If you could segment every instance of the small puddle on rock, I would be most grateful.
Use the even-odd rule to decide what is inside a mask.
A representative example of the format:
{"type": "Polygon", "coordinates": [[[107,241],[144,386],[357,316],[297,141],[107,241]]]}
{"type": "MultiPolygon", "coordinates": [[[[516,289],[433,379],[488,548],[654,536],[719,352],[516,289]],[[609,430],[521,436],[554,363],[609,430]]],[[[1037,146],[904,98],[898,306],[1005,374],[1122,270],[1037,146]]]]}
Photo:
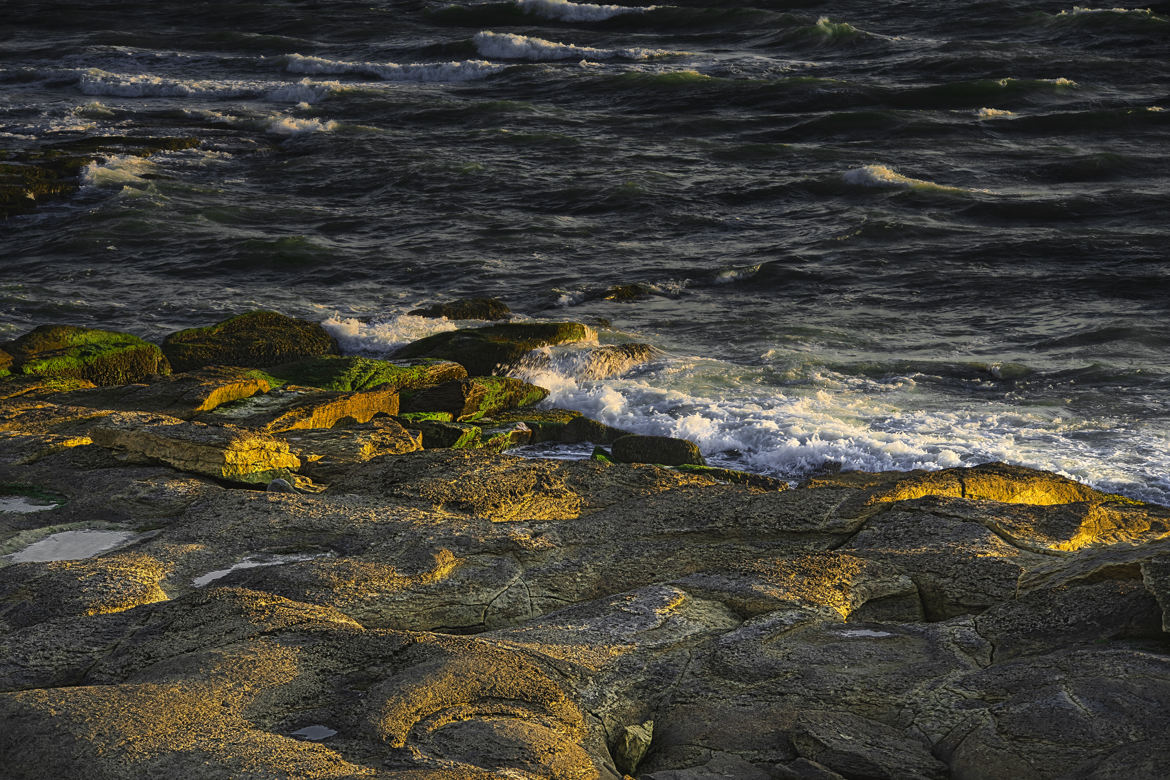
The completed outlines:
{"type": "Polygon", "coordinates": [[[0,512],[26,513],[30,513],[49,510],[56,508],[59,504],[52,502],[47,502],[41,499],[34,499],[23,496],[0,496],[0,512]]]}
{"type": "Polygon", "coordinates": [[[314,724],[295,731],[291,732],[291,736],[310,741],[320,741],[331,737],[337,734],[337,731],[321,724],[314,724]]]}
{"type": "Polygon", "coordinates": [[[136,536],[133,532],[93,530],[76,530],[56,533],[38,541],[24,549],[8,556],[14,563],[33,562],[41,562],[86,559],[119,546],[136,536]]]}
{"type": "Polygon", "coordinates": [[[844,629],[837,632],[840,636],[852,638],[863,637],[889,637],[894,635],[888,632],[877,631],[866,629],[844,629]]]}
{"type": "Polygon", "coordinates": [[[212,571],[195,578],[191,583],[196,587],[202,587],[229,574],[233,571],[261,567],[271,566],[330,557],[330,553],[320,553],[318,554],[259,555],[248,556],[228,568],[212,571]]]}

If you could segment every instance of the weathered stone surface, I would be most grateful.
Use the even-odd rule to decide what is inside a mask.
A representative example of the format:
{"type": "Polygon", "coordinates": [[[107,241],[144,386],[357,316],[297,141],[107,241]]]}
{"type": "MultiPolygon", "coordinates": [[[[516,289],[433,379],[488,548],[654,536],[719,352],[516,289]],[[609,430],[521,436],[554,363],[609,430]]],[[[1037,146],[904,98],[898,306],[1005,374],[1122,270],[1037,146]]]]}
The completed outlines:
{"type": "Polygon", "coordinates": [[[211,326],[182,330],[169,335],[163,340],[162,349],[175,371],[188,371],[212,365],[259,367],[271,366],[299,359],[338,353],[337,341],[318,324],[269,311],[255,311],[236,316],[211,326]]]}
{"type": "Polygon", "coordinates": [[[435,318],[443,317],[453,320],[508,320],[511,316],[511,310],[507,305],[498,299],[490,298],[470,298],[432,305],[407,312],[411,315],[435,318]]]}
{"type": "Polygon", "coordinates": [[[396,352],[394,358],[431,357],[452,360],[465,366],[470,374],[479,376],[492,374],[497,368],[511,366],[530,351],[541,347],[596,339],[595,330],[579,323],[563,322],[559,323],[512,323],[438,333],[407,345],[396,352]]]}
{"type": "Polygon", "coordinates": [[[266,484],[273,479],[286,476],[288,470],[300,468],[300,460],[289,452],[289,444],[267,434],[226,426],[216,426],[142,413],[116,413],[102,419],[92,430],[94,443],[107,447],[114,447],[148,459],[159,461],[181,470],[234,482],[266,484]]]}
{"type": "Polygon", "coordinates": [[[87,380],[97,385],[120,385],[141,381],[151,375],[169,373],[171,369],[158,347],[130,334],[64,325],[43,325],[5,345],[5,349],[13,358],[12,371],[33,375],[87,380]]]}
{"type": "Polygon", "coordinates": [[[48,399],[55,403],[108,410],[154,412],[189,420],[201,413],[210,411],[224,404],[267,392],[272,388],[267,380],[239,369],[223,368],[210,368],[158,378],[148,384],[131,384],[88,390],[83,389],[51,395],[48,399]]]}
{"type": "Polygon", "coordinates": [[[686,472],[706,475],[714,479],[743,485],[764,490],[785,490],[790,486],[786,481],[763,475],[732,469],[690,464],[683,464],[676,467],[686,472]]]}
{"type": "Polygon", "coordinates": [[[611,454],[615,461],[630,463],[648,463],[671,466],[692,465],[702,466],[706,465],[698,446],[688,440],[661,436],[628,435],[615,440],[612,445],[611,454]]]}
{"type": "Polygon", "coordinates": [[[458,421],[476,420],[493,413],[537,403],[547,397],[549,391],[512,377],[494,377],[486,376],[452,381],[407,394],[402,406],[404,412],[448,412],[458,421]]]}
{"type": "Polygon", "coordinates": [[[380,415],[391,416],[399,412],[400,403],[397,388],[383,386],[371,390],[351,393],[343,392],[320,391],[304,388],[284,388],[237,403],[220,407],[211,413],[201,416],[200,420],[213,423],[227,424],[274,433],[297,430],[329,428],[343,422],[365,423],[380,415]]]}
{"type": "Polygon", "coordinates": [[[1170,553],[1162,553],[1142,563],[1140,569],[1144,585],[1155,597],[1162,611],[1162,625],[1163,631],[1170,633],[1170,553]]]}
{"type": "Polygon", "coordinates": [[[417,389],[467,377],[467,370],[457,363],[436,360],[392,361],[356,356],[323,355],[316,357],[269,367],[263,373],[280,383],[338,391],[362,391],[387,386],[400,390],[417,389]]]}
{"type": "Polygon", "coordinates": [[[326,429],[312,429],[288,431],[281,436],[303,463],[302,472],[312,478],[328,481],[342,474],[349,466],[386,455],[397,455],[422,449],[422,433],[412,433],[390,418],[378,418],[362,424],[339,426],[326,429]]]}

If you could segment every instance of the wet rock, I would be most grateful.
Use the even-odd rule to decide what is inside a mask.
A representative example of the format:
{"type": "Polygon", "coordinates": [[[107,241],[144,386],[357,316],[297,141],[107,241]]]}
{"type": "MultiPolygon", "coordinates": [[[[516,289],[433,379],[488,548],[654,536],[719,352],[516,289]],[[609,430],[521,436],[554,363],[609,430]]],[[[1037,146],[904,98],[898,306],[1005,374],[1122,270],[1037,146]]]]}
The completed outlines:
{"type": "Polygon", "coordinates": [[[466,367],[470,374],[479,376],[492,374],[500,367],[506,368],[514,364],[530,351],[542,347],[596,339],[596,331],[580,323],[562,322],[558,323],[510,323],[478,328],[463,329],[435,334],[402,347],[393,356],[398,359],[429,357],[455,361],[466,367]]]}
{"type": "Polygon", "coordinates": [[[652,295],[654,290],[648,285],[637,283],[614,285],[594,293],[591,297],[614,301],[631,301],[643,299],[652,295]]]}
{"type": "Polygon", "coordinates": [[[458,421],[472,421],[497,412],[535,404],[547,397],[547,390],[512,377],[496,377],[484,376],[447,382],[440,385],[406,394],[402,407],[403,412],[448,412],[458,421]]]}
{"type": "Polygon", "coordinates": [[[418,308],[407,313],[411,315],[435,318],[444,317],[451,320],[508,320],[511,316],[511,309],[500,300],[492,298],[470,298],[432,305],[428,307],[418,308]]]}
{"type": "Polygon", "coordinates": [[[188,371],[211,365],[262,367],[275,365],[299,359],[338,353],[337,341],[318,324],[269,311],[255,311],[233,317],[211,326],[182,330],[169,335],[163,340],[162,349],[175,371],[188,371]]]}
{"type": "Polygon", "coordinates": [[[156,378],[148,384],[128,384],[91,390],[84,389],[55,394],[48,398],[54,403],[109,410],[155,412],[183,419],[190,419],[225,404],[270,391],[271,387],[268,381],[243,370],[220,367],[156,378]]]}
{"type": "Polygon", "coordinates": [[[609,444],[618,438],[629,435],[628,431],[621,430],[584,416],[578,412],[561,409],[539,410],[521,410],[503,413],[497,412],[482,420],[482,424],[500,427],[512,426],[523,423],[532,433],[532,443],[556,442],[570,444],[586,442],[609,444]]]}
{"type": "Polygon", "coordinates": [[[116,448],[150,460],[159,461],[180,470],[231,482],[266,484],[277,478],[286,478],[290,469],[296,470],[301,464],[298,458],[290,452],[288,443],[261,432],[250,431],[230,426],[217,426],[142,413],[116,413],[102,419],[91,432],[95,443],[105,447],[116,448]]]}
{"type": "Polygon", "coordinates": [[[316,357],[269,367],[263,372],[277,383],[317,388],[326,390],[354,392],[389,386],[399,390],[417,389],[467,377],[467,372],[461,365],[452,362],[423,360],[397,362],[357,356],[324,355],[316,357]]]}
{"type": "Polygon", "coordinates": [[[97,385],[122,385],[140,381],[152,375],[170,373],[170,367],[159,348],[130,334],[64,325],[43,325],[5,345],[5,350],[13,356],[12,371],[32,375],[86,380],[97,385]]]}
{"type": "Polygon", "coordinates": [[[649,463],[672,466],[692,465],[705,466],[705,461],[697,445],[687,440],[661,436],[628,435],[617,439],[612,444],[611,454],[615,461],[630,463],[649,463]]]}
{"type": "Polygon", "coordinates": [[[200,416],[201,421],[219,424],[227,424],[274,433],[311,429],[330,428],[343,422],[365,423],[377,416],[391,416],[397,414],[400,406],[399,395],[395,388],[383,386],[367,391],[349,393],[345,392],[318,391],[306,388],[284,388],[240,402],[220,407],[208,414],[200,416]]]}

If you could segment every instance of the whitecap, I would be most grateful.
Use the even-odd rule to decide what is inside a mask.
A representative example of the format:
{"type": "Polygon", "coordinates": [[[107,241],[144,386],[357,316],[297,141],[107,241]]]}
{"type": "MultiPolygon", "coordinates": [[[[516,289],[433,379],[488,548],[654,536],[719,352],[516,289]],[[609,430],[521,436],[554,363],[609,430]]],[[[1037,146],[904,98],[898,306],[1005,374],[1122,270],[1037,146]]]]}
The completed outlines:
{"type": "Polygon", "coordinates": [[[505,67],[480,60],[452,61],[448,62],[407,64],[360,62],[337,60],[291,53],[287,58],[285,69],[293,73],[338,75],[343,74],[355,74],[375,77],[387,81],[420,82],[457,82],[481,79],[501,71],[505,67]]]}
{"type": "Polygon", "coordinates": [[[294,83],[268,82],[253,82],[234,80],[199,80],[177,79],[148,74],[132,74],[114,73],[91,67],[79,75],[78,87],[84,94],[97,96],[225,99],[264,99],[275,102],[317,102],[342,86],[336,82],[313,82],[306,78],[294,83]]]}
{"type": "Polygon", "coordinates": [[[979,119],[991,119],[1008,117],[1016,115],[1011,111],[986,107],[978,109],[975,113],[979,119]]]}
{"type": "Polygon", "coordinates": [[[620,15],[645,13],[656,9],[658,6],[638,7],[631,7],[615,5],[601,5],[585,3],[575,3],[568,0],[515,0],[517,6],[526,13],[553,20],[573,22],[590,22],[603,21],[620,15]]]}
{"type": "Polygon", "coordinates": [[[356,318],[345,318],[334,315],[320,323],[326,330],[337,339],[343,351],[353,353],[386,354],[405,344],[433,334],[457,329],[457,325],[445,318],[431,318],[405,314],[383,322],[365,322],[356,318]]]}
{"type": "Polygon", "coordinates": [[[939,184],[926,180],[913,178],[903,175],[884,165],[867,165],[860,168],[849,170],[843,174],[843,178],[846,183],[853,185],[871,188],[902,189],[909,189],[926,190],[951,193],[965,193],[971,191],[963,188],[939,184]]]}
{"type": "Polygon", "coordinates": [[[612,59],[617,58],[641,60],[681,53],[664,50],[639,48],[605,49],[560,43],[523,35],[483,31],[474,35],[473,42],[480,55],[500,59],[517,59],[533,61],[550,61],[579,59],[612,59]]]}
{"type": "Polygon", "coordinates": [[[314,118],[279,117],[268,122],[265,129],[267,133],[284,137],[321,132],[332,132],[339,126],[338,122],[331,120],[324,121],[314,118]]]}
{"type": "Polygon", "coordinates": [[[156,169],[155,164],[149,159],[132,155],[113,155],[99,162],[90,163],[82,169],[81,180],[84,185],[103,188],[113,187],[139,189],[149,186],[151,181],[146,177],[156,169]]]}

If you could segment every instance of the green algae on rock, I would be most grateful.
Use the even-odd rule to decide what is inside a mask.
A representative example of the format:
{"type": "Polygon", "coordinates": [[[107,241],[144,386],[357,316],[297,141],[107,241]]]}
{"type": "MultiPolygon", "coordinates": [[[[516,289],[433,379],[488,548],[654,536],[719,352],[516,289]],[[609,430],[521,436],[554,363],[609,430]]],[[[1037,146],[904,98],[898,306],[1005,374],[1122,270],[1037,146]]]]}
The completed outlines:
{"type": "Polygon", "coordinates": [[[596,332],[587,325],[573,322],[551,323],[511,323],[437,333],[406,345],[393,354],[397,358],[430,357],[452,360],[461,364],[473,375],[490,375],[498,368],[512,366],[530,351],[543,347],[596,339],[596,332]]]}
{"type": "Polygon", "coordinates": [[[162,349],[176,371],[187,371],[211,365],[225,365],[251,367],[267,367],[299,359],[338,353],[338,343],[319,324],[287,316],[276,312],[259,310],[239,315],[210,326],[188,329],[169,334],[163,341],[162,349]]]}
{"type": "Polygon", "coordinates": [[[359,356],[324,355],[298,361],[271,366],[264,372],[276,384],[289,384],[338,391],[351,391],[368,390],[389,384],[398,390],[417,389],[467,377],[467,372],[460,364],[442,360],[391,361],[359,356]]]}
{"type": "Polygon", "coordinates": [[[97,385],[123,385],[141,381],[152,375],[170,373],[170,366],[159,348],[131,334],[65,325],[43,325],[5,345],[5,350],[13,356],[12,370],[22,374],[87,380],[97,385]]]}
{"type": "Polygon", "coordinates": [[[458,421],[472,421],[497,412],[535,404],[547,397],[548,390],[512,377],[478,376],[446,382],[437,386],[403,394],[403,410],[407,412],[448,412],[458,421]]]}

